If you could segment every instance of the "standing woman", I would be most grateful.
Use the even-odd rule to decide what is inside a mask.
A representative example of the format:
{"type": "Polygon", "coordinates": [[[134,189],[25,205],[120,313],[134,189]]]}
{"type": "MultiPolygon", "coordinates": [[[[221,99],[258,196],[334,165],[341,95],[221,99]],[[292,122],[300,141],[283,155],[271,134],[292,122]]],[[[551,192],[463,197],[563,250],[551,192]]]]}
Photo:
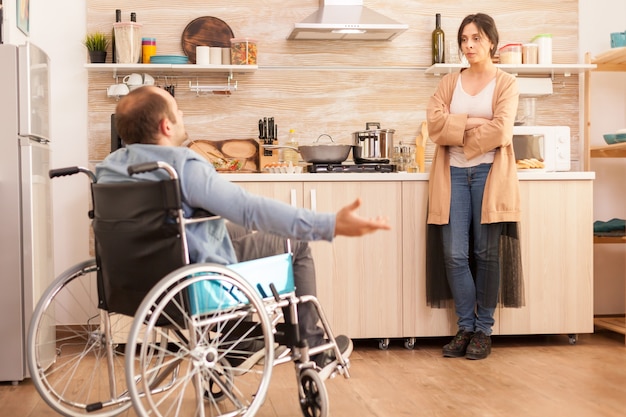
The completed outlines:
{"type": "Polygon", "coordinates": [[[470,66],[459,73],[450,73],[442,78],[435,93],[429,100],[427,111],[429,135],[436,147],[430,174],[429,189],[427,248],[427,301],[431,306],[441,307],[446,299],[453,299],[457,318],[458,332],[451,342],[443,346],[443,356],[484,360],[491,352],[491,336],[498,297],[504,306],[519,307],[523,302],[522,276],[518,226],[520,219],[520,200],[516,163],[512,143],[512,132],[517,109],[519,93],[515,77],[497,68],[492,61],[498,45],[499,37],[494,20],[486,14],[479,13],[465,16],[458,31],[458,43],[470,66]]]}

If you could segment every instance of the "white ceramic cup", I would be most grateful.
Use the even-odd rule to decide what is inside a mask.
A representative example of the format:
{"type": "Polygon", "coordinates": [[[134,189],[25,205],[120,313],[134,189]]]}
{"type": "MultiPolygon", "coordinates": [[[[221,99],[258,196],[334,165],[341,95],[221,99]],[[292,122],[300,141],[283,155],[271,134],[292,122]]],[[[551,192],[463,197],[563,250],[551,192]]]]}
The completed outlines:
{"type": "Polygon", "coordinates": [[[107,95],[110,97],[117,97],[125,95],[129,93],[129,87],[125,84],[113,84],[107,88],[107,95]]]}
{"type": "Polygon", "coordinates": [[[221,65],[222,63],[222,52],[221,47],[210,47],[210,61],[211,65],[221,65]]]}
{"type": "Polygon", "coordinates": [[[133,86],[142,85],[143,83],[143,76],[137,73],[133,73],[128,75],[123,78],[123,83],[129,86],[133,86]]]}
{"type": "Polygon", "coordinates": [[[199,65],[208,65],[211,63],[210,58],[210,47],[208,46],[197,46],[196,49],[196,64],[199,65]]]}
{"type": "Polygon", "coordinates": [[[143,85],[154,85],[155,83],[155,78],[150,75],[146,73],[144,73],[143,76],[143,85]]]}

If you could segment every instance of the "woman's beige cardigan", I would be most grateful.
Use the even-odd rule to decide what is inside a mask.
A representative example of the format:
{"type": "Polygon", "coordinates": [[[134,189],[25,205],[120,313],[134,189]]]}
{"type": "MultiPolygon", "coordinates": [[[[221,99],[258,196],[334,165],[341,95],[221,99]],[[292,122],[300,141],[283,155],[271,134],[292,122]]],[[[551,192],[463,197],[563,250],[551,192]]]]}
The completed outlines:
{"type": "Polygon", "coordinates": [[[512,144],[512,132],[518,104],[518,87],[514,76],[498,69],[496,75],[496,83],[493,99],[493,120],[483,125],[465,132],[465,126],[468,114],[450,114],[444,111],[444,107],[449,109],[455,87],[461,73],[451,73],[443,77],[435,94],[430,98],[427,109],[428,132],[431,140],[437,145],[430,172],[428,224],[445,224],[449,222],[451,192],[450,165],[448,146],[462,146],[468,160],[495,149],[496,151],[492,167],[486,182],[481,217],[481,223],[510,222],[518,222],[520,218],[520,201],[516,162],[512,144]]]}

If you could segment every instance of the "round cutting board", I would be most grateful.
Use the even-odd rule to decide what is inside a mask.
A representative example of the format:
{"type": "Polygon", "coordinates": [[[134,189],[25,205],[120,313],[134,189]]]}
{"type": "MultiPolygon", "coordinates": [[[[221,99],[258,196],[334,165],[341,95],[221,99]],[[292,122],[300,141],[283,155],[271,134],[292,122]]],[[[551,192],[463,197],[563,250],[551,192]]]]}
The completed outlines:
{"type": "Polygon", "coordinates": [[[230,39],[234,37],[233,31],[225,22],[218,18],[209,16],[204,16],[192,20],[186,27],[183,32],[181,41],[183,50],[185,54],[189,59],[190,63],[196,64],[196,46],[230,47],[230,39]]]}

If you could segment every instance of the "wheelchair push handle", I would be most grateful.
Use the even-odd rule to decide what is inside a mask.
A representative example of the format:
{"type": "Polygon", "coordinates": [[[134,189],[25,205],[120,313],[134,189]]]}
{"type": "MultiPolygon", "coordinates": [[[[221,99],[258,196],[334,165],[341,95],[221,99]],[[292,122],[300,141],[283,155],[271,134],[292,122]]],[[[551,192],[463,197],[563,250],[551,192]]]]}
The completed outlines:
{"type": "Polygon", "coordinates": [[[95,183],[96,179],[95,175],[91,171],[86,168],[75,166],[71,166],[73,167],[68,167],[49,170],[49,178],[53,179],[54,178],[64,176],[70,176],[79,173],[84,173],[90,177],[91,181],[95,183]]]}
{"type": "Polygon", "coordinates": [[[175,169],[169,164],[165,162],[161,161],[150,162],[137,164],[129,166],[127,170],[128,174],[132,176],[132,175],[144,173],[153,171],[159,169],[163,169],[167,171],[172,180],[178,179],[178,175],[175,169]]]}
{"type": "Polygon", "coordinates": [[[49,170],[49,176],[51,179],[57,177],[63,176],[72,175],[76,174],[80,172],[80,168],[78,166],[74,166],[72,167],[68,167],[56,169],[53,169],[49,170]]]}

